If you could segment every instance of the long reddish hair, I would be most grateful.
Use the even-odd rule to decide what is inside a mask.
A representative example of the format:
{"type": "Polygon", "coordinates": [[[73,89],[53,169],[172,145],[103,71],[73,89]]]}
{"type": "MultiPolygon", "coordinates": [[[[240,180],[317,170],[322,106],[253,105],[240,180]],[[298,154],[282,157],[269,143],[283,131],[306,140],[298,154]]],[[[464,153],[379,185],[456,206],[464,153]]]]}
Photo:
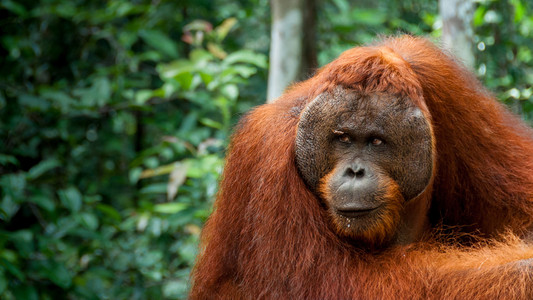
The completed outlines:
{"type": "Polygon", "coordinates": [[[191,299],[223,298],[329,299],[402,299],[507,297],[511,299],[527,298],[532,282],[527,272],[518,272],[515,261],[533,257],[533,248],[524,246],[518,237],[533,229],[533,132],[495,100],[480,84],[474,76],[427,40],[409,36],[397,38],[387,38],[374,45],[348,50],[337,59],[324,67],[311,79],[293,86],[273,103],[258,107],[241,119],[232,139],[214,211],[203,229],[198,260],[192,274],[191,299]],[[304,184],[295,165],[295,136],[301,111],[316,95],[340,86],[369,93],[378,92],[406,95],[427,113],[432,125],[437,156],[432,188],[426,196],[430,205],[429,218],[432,226],[423,242],[372,252],[358,249],[335,234],[320,200],[304,184]],[[497,238],[466,248],[453,236],[439,237],[441,225],[457,227],[453,234],[497,238]],[[445,239],[448,244],[436,243],[445,239]]]}

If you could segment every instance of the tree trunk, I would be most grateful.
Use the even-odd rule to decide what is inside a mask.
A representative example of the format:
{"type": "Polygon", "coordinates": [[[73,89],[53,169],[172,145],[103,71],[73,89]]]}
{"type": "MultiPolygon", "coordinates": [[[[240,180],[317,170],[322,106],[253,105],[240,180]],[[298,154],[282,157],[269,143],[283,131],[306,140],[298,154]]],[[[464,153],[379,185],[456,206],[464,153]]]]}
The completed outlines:
{"type": "Polygon", "coordinates": [[[472,0],[439,0],[439,9],[442,20],[442,40],[445,47],[450,50],[468,67],[473,69],[475,61],[473,51],[473,41],[474,33],[472,24],[474,9],[474,5],[472,0]]]}
{"type": "Polygon", "coordinates": [[[303,79],[312,72],[317,65],[315,41],[315,19],[316,13],[315,4],[315,0],[271,0],[272,21],[271,32],[270,63],[267,96],[267,101],[270,102],[281,95],[287,86],[296,81],[303,79]]]}

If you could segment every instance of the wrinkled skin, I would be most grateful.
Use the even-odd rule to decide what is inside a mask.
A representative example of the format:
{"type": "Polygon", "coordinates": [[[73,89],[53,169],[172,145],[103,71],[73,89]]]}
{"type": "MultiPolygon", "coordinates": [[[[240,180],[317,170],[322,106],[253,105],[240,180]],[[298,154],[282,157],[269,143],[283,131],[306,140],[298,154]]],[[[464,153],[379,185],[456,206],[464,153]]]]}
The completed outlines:
{"type": "Polygon", "coordinates": [[[423,192],[430,183],[433,169],[433,147],[430,123],[422,112],[409,98],[377,93],[366,95],[338,87],[334,92],[321,94],[303,111],[298,127],[296,142],[296,160],[299,171],[307,185],[322,199],[327,207],[334,225],[338,233],[364,243],[379,246],[397,239],[404,206],[423,192]]]}

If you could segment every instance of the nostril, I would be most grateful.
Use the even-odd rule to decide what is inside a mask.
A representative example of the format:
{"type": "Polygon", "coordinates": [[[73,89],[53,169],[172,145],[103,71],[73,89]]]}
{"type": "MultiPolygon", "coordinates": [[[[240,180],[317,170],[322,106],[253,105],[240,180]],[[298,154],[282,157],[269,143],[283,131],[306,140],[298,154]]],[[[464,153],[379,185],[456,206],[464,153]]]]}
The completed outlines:
{"type": "Polygon", "coordinates": [[[351,178],[355,177],[357,176],[353,169],[351,168],[347,168],[347,170],[345,172],[345,176],[347,176],[351,178]]]}
{"type": "Polygon", "coordinates": [[[357,168],[357,171],[353,171],[355,170],[351,168],[347,168],[344,175],[350,178],[354,178],[361,179],[365,174],[365,170],[362,168],[357,168]]]}

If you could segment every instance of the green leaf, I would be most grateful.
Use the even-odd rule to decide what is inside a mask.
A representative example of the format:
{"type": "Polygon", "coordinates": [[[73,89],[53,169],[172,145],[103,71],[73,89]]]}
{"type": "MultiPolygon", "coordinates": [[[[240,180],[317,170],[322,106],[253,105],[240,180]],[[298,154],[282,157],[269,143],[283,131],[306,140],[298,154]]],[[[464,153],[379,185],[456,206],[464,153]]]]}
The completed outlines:
{"type": "Polygon", "coordinates": [[[194,261],[195,258],[197,254],[197,245],[194,243],[186,242],[181,248],[180,246],[179,252],[180,256],[186,261],[190,261],[190,262],[194,261]]]}
{"type": "Polygon", "coordinates": [[[18,279],[22,281],[24,281],[25,276],[24,275],[20,269],[9,261],[2,257],[0,257],[0,266],[4,267],[10,274],[14,276],[18,279]]]}
{"type": "Polygon", "coordinates": [[[214,57],[211,53],[203,49],[200,48],[192,50],[189,56],[190,57],[190,61],[194,63],[194,65],[201,65],[212,60],[214,57]]]}
{"type": "Polygon", "coordinates": [[[82,96],[82,102],[86,105],[90,107],[96,106],[97,107],[101,107],[109,102],[112,94],[111,85],[109,79],[105,77],[97,77],[93,82],[91,88],[85,91],[82,96]]]}
{"type": "Polygon", "coordinates": [[[153,97],[153,91],[151,90],[140,90],[136,92],[135,97],[135,103],[139,105],[144,105],[146,101],[147,101],[153,97]]]}
{"type": "MultiPolygon", "coordinates": [[[[26,16],[27,15],[27,11],[24,6],[20,4],[10,0],[2,0],[0,3],[0,7],[2,7],[22,17],[26,16]]],[[[1,295],[1,291],[0,293],[1,295]]]]}
{"type": "Polygon", "coordinates": [[[483,6],[478,6],[474,12],[473,21],[474,26],[477,27],[483,25],[484,21],[483,19],[487,9],[483,6]]]}
{"type": "Polygon", "coordinates": [[[521,0],[512,0],[510,1],[514,8],[514,21],[515,23],[519,23],[523,18],[525,16],[526,12],[525,6],[522,4],[521,0]]]}
{"type": "Polygon", "coordinates": [[[207,155],[198,160],[190,160],[188,166],[187,173],[187,177],[194,178],[205,178],[206,174],[214,172],[222,168],[223,163],[223,159],[222,159],[216,155],[207,155]]]}
{"type": "Polygon", "coordinates": [[[160,64],[157,66],[157,70],[160,76],[163,80],[168,79],[172,79],[179,75],[183,73],[190,73],[196,70],[195,66],[189,61],[185,60],[178,60],[167,64],[160,64]]]}
{"type": "Polygon", "coordinates": [[[223,61],[225,65],[230,65],[238,63],[247,63],[255,65],[262,68],[267,68],[267,60],[265,55],[256,53],[250,50],[241,50],[228,55],[223,61]]]}
{"type": "Polygon", "coordinates": [[[131,169],[129,173],[129,180],[131,184],[134,184],[138,182],[140,178],[143,171],[142,168],[138,167],[131,169]]]}
{"type": "Polygon", "coordinates": [[[116,209],[109,205],[105,204],[99,204],[95,207],[106,215],[120,222],[122,219],[121,215],[120,214],[116,209]]]}
{"type": "Polygon", "coordinates": [[[161,51],[165,55],[171,58],[177,58],[179,55],[178,49],[176,43],[165,34],[157,30],[139,30],[139,35],[143,40],[145,42],[150,46],[155,49],[161,51]]]}
{"type": "Polygon", "coordinates": [[[69,19],[75,16],[78,12],[74,3],[64,2],[59,2],[57,6],[53,7],[53,10],[54,8],[56,14],[62,17],[69,19]]]}
{"type": "Polygon", "coordinates": [[[384,23],[386,19],[386,15],[382,12],[378,10],[374,9],[354,9],[351,13],[351,19],[357,24],[367,25],[374,26],[379,25],[384,23]]]}
{"type": "Polygon", "coordinates": [[[46,277],[58,286],[62,288],[69,288],[72,283],[72,277],[70,273],[66,267],[62,264],[58,263],[54,261],[49,261],[43,264],[43,273],[46,274],[46,277]]]}
{"type": "Polygon", "coordinates": [[[34,179],[40,176],[46,172],[60,165],[60,162],[55,158],[50,158],[52,159],[47,159],[40,162],[40,163],[33,167],[29,170],[27,175],[27,179],[30,180],[34,179]]]}
{"type": "Polygon", "coordinates": [[[15,215],[15,213],[19,210],[20,206],[20,204],[16,203],[13,199],[13,197],[9,195],[5,195],[0,203],[0,209],[1,209],[3,213],[2,214],[4,219],[8,220],[15,215]]]}
{"type": "Polygon", "coordinates": [[[188,206],[188,205],[183,203],[173,202],[172,203],[168,203],[158,204],[154,206],[153,211],[156,212],[167,214],[174,214],[184,210],[189,207],[188,206]]]}
{"type": "Polygon", "coordinates": [[[41,111],[47,111],[50,106],[49,102],[46,100],[42,98],[35,96],[27,94],[21,94],[18,98],[19,104],[32,110],[41,111]]]}
{"type": "Polygon", "coordinates": [[[346,1],[348,0],[333,0],[334,3],[337,7],[340,13],[349,11],[350,7],[350,4],[346,1]]]}
{"type": "Polygon", "coordinates": [[[66,92],[49,88],[41,88],[40,91],[41,96],[49,101],[55,107],[61,110],[62,113],[67,113],[70,111],[71,107],[75,105],[76,101],[69,95],[66,92]]]}
{"type": "Polygon", "coordinates": [[[187,282],[184,280],[171,280],[173,281],[168,281],[164,283],[163,288],[162,286],[164,298],[169,299],[181,299],[183,296],[187,291],[188,285],[187,287],[187,282]]]}
{"type": "Polygon", "coordinates": [[[8,285],[8,280],[5,275],[3,270],[0,270],[0,295],[2,295],[6,289],[8,285]]]}
{"type": "Polygon", "coordinates": [[[179,83],[180,87],[184,90],[189,90],[191,87],[193,80],[194,77],[192,73],[188,73],[184,72],[174,77],[175,80],[179,83]]]}
{"type": "Polygon", "coordinates": [[[47,211],[50,212],[54,211],[56,205],[54,201],[48,197],[43,195],[34,195],[36,196],[32,196],[29,198],[29,202],[35,203],[37,205],[47,211]]]}
{"type": "Polygon", "coordinates": [[[157,184],[152,184],[145,187],[140,190],[141,193],[146,194],[165,194],[167,189],[167,184],[165,183],[155,183],[157,184]]]}
{"type": "Polygon", "coordinates": [[[10,239],[18,250],[19,250],[20,255],[26,257],[33,252],[34,248],[33,241],[33,233],[29,230],[20,230],[10,234],[10,239]]]}
{"type": "Polygon", "coordinates": [[[239,94],[239,90],[236,84],[226,84],[221,88],[221,92],[224,96],[228,98],[228,99],[235,100],[238,98],[239,94]]]}
{"type": "MultiPolygon", "coordinates": [[[[230,68],[229,69],[231,73],[240,75],[243,78],[248,78],[256,73],[257,73],[257,69],[254,67],[247,66],[243,65],[235,65],[230,68]]],[[[226,73],[226,71],[222,73],[226,73]]]]}
{"type": "Polygon", "coordinates": [[[85,226],[90,230],[94,231],[98,228],[99,224],[99,222],[97,218],[94,214],[88,213],[82,213],[78,215],[80,223],[85,226]]]}
{"type": "Polygon", "coordinates": [[[61,239],[67,234],[75,230],[79,227],[79,223],[78,219],[75,214],[74,215],[70,215],[66,217],[61,218],[56,221],[56,224],[52,223],[48,224],[46,229],[47,233],[51,234],[53,238],[57,239],[61,239]]]}
{"type": "Polygon", "coordinates": [[[201,78],[205,85],[208,85],[213,79],[213,75],[210,74],[205,72],[201,72],[199,73],[201,78]]]}
{"type": "Polygon", "coordinates": [[[199,121],[206,126],[211,127],[217,129],[221,129],[223,128],[223,124],[221,124],[221,123],[208,118],[203,118],[199,121]]]}
{"type": "Polygon", "coordinates": [[[20,172],[20,173],[9,174],[4,176],[0,177],[0,185],[3,189],[4,194],[7,195],[12,196],[14,201],[19,202],[24,201],[24,191],[26,187],[26,178],[25,173],[20,172]]]}
{"type": "Polygon", "coordinates": [[[82,196],[78,189],[74,187],[69,187],[69,188],[58,191],[58,194],[62,204],[68,209],[72,212],[77,212],[81,209],[82,201],[82,196]]]}
{"type": "Polygon", "coordinates": [[[34,286],[26,285],[19,285],[12,289],[12,291],[15,298],[15,299],[34,300],[39,300],[39,297],[36,289],[34,286]]]}
{"type": "Polygon", "coordinates": [[[0,154],[0,165],[4,165],[5,166],[9,164],[18,165],[18,161],[15,157],[10,155],[0,154]]]}

